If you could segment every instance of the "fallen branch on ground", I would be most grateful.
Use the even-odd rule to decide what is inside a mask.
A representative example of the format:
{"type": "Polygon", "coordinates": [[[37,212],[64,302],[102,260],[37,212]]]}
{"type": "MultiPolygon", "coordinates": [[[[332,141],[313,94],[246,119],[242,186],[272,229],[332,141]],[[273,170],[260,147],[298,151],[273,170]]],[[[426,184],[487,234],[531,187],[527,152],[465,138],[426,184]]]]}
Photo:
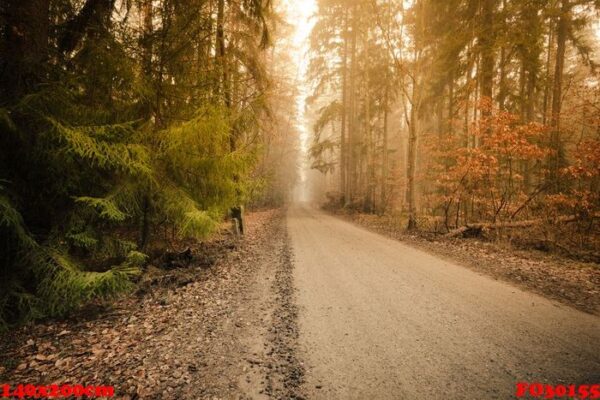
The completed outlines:
{"type": "Polygon", "coordinates": [[[461,235],[471,237],[480,235],[483,231],[490,230],[514,228],[524,228],[542,224],[548,222],[555,224],[560,223],[567,223],[576,222],[588,218],[596,219],[600,217],[600,213],[587,216],[582,216],[578,215],[564,216],[552,219],[539,219],[533,220],[515,221],[496,223],[482,223],[470,224],[453,230],[444,235],[445,238],[451,238],[461,236],[461,235]]]}

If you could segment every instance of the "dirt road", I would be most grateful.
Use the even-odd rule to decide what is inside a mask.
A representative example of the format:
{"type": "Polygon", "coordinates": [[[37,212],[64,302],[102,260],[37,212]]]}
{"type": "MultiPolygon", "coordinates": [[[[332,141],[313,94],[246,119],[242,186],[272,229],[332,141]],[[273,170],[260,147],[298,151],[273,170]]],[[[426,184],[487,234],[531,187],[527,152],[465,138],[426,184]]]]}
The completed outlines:
{"type": "Polygon", "coordinates": [[[288,212],[288,225],[295,265],[294,278],[298,293],[300,345],[299,354],[306,364],[305,391],[308,399],[507,399],[514,395],[516,382],[527,381],[561,384],[600,383],[600,318],[586,314],[521,290],[358,227],[308,207],[297,206],[288,212]]]}

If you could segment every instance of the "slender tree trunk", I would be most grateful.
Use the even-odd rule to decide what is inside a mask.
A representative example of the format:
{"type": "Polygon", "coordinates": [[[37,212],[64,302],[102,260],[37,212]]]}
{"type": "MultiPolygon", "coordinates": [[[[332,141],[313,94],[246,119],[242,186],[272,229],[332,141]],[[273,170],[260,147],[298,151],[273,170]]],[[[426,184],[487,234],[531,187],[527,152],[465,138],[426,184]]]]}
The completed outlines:
{"type": "Polygon", "coordinates": [[[370,55],[369,40],[369,29],[367,29],[365,33],[365,73],[365,135],[366,163],[365,174],[367,178],[366,184],[365,211],[371,213],[373,211],[376,183],[375,179],[374,140],[372,136],[371,121],[371,114],[370,93],[371,87],[369,73],[369,59],[370,55]]]}
{"type": "Polygon", "coordinates": [[[152,73],[152,55],[153,45],[152,41],[153,27],[153,9],[152,0],[145,0],[141,5],[142,20],[143,38],[143,60],[142,62],[144,70],[144,73],[148,76],[152,73]]]}
{"type": "Polygon", "coordinates": [[[494,13],[496,5],[496,0],[482,0],[482,25],[481,34],[479,38],[479,42],[481,49],[481,68],[480,70],[481,78],[480,82],[481,86],[481,96],[490,99],[493,97],[493,88],[494,68],[495,64],[494,57],[494,44],[495,40],[494,19],[494,13]]]}
{"type": "Polygon", "coordinates": [[[560,135],[560,122],[562,103],[562,87],[566,48],[566,43],[570,20],[571,6],[569,0],[563,0],[561,7],[561,14],[558,21],[556,34],[557,46],[553,88],[552,99],[551,122],[551,147],[554,153],[550,156],[550,178],[552,187],[554,191],[560,191],[559,172],[564,156],[560,135]]]}
{"type": "Polygon", "coordinates": [[[538,78],[534,70],[529,73],[527,84],[527,99],[525,112],[526,122],[534,122],[535,118],[535,89],[537,85],[538,78]]]}
{"type": "MultiPolygon", "coordinates": [[[[482,60],[478,59],[475,65],[476,71],[475,78],[476,84],[474,85],[473,102],[472,106],[473,108],[472,113],[473,111],[472,120],[473,126],[477,126],[479,119],[481,113],[483,117],[490,115],[486,112],[480,113],[480,107],[481,91],[482,86],[481,83],[482,75],[480,75],[481,67],[481,61],[482,60]]],[[[473,148],[477,148],[479,144],[478,139],[474,132],[470,135],[471,147],[473,148]]]]}
{"type": "Polygon", "coordinates": [[[356,135],[356,130],[357,126],[356,121],[356,81],[357,59],[357,30],[358,26],[357,21],[358,16],[357,9],[357,5],[354,4],[352,11],[351,54],[350,88],[349,92],[350,100],[350,126],[348,144],[348,172],[347,176],[348,182],[348,194],[346,198],[346,203],[350,204],[353,202],[356,190],[356,135]]]}
{"type": "Polygon", "coordinates": [[[454,92],[455,88],[454,75],[454,69],[452,69],[450,73],[449,79],[448,110],[448,119],[447,123],[448,128],[447,130],[449,135],[452,136],[454,132],[454,128],[455,98],[454,92]]]}
{"type": "Polygon", "coordinates": [[[148,243],[150,235],[150,199],[149,194],[146,193],[143,197],[142,208],[142,214],[141,229],[139,243],[139,248],[143,250],[145,249],[148,243]]]}
{"type": "MultiPolygon", "coordinates": [[[[536,43],[532,43],[526,52],[526,56],[523,64],[526,74],[525,96],[524,109],[524,117],[526,122],[533,122],[535,118],[534,114],[535,110],[535,100],[534,96],[538,78],[539,70],[539,60],[541,55],[541,51],[538,47],[536,43]]],[[[524,15],[526,26],[536,32],[541,29],[541,22],[537,7],[533,4],[526,3],[524,15]]],[[[537,41],[537,38],[532,38],[532,40],[537,41]]]]}
{"type": "MultiPolygon", "coordinates": [[[[141,17],[143,35],[142,44],[142,63],[144,78],[150,84],[154,84],[152,60],[153,56],[153,7],[152,0],[145,0],[141,5],[141,17]]],[[[144,249],[149,241],[151,218],[150,219],[151,207],[150,188],[144,188],[145,192],[143,196],[142,207],[141,225],[140,229],[139,248],[144,249]]],[[[150,121],[153,113],[152,101],[149,101],[144,107],[144,118],[150,121]]]]}
{"type": "Polygon", "coordinates": [[[389,88],[386,84],[386,89],[384,97],[383,134],[382,152],[381,173],[382,180],[381,185],[381,196],[380,201],[381,207],[380,209],[382,214],[385,213],[387,206],[387,191],[388,169],[388,150],[389,110],[389,88]]]}
{"type": "Polygon", "coordinates": [[[418,103],[417,96],[418,91],[416,82],[413,82],[412,96],[413,102],[411,106],[410,115],[408,146],[407,173],[407,192],[408,214],[408,230],[413,230],[417,229],[416,204],[416,184],[415,180],[416,170],[417,133],[417,115],[416,104],[418,103]]]}
{"type": "MultiPolygon", "coordinates": [[[[385,87],[383,111],[384,113],[383,118],[382,147],[381,170],[381,176],[380,211],[383,215],[387,210],[388,196],[387,189],[387,185],[389,169],[389,110],[390,79],[390,75],[389,71],[390,67],[390,57],[389,52],[386,52],[386,62],[385,87]]],[[[387,0],[387,16],[386,20],[388,33],[391,29],[392,16],[391,9],[391,0],[387,0]]]]}
{"type": "MultiPolygon", "coordinates": [[[[227,60],[227,54],[225,34],[225,0],[217,0],[217,13],[215,45],[216,51],[217,64],[219,73],[218,82],[218,94],[223,97],[224,104],[227,109],[231,110],[232,106],[232,97],[231,88],[229,80],[229,66],[227,60]]],[[[240,204],[231,208],[230,212],[236,228],[235,229],[237,233],[244,234],[243,227],[243,209],[240,204]]],[[[237,144],[238,134],[233,128],[229,134],[229,140],[230,150],[233,154],[237,149],[237,144]]],[[[236,184],[239,182],[239,176],[234,176],[234,180],[236,184]]],[[[237,197],[242,196],[238,188],[238,190],[237,197]]]]}
{"type": "Polygon", "coordinates": [[[519,74],[519,113],[521,121],[525,123],[526,105],[527,98],[526,89],[526,70],[525,61],[526,60],[522,59],[519,74]]]}
{"type": "Polygon", "coordinates": [[[345,9],[344,18],[344,35],[343,40],[344,44],[342,60],[342,111],[341,122],[340,145],[340,159],[339,163],[340,173],[340,192],[342,195],[342,205],[345,205],[348,194],[347,176],[346,175],[348,166],[347,163],[347,144],[346,140],[347,122],[347,78],[348,48],[348,11],[345,9]]]}
{"type": "Polygon", "coordinates": [[[543,106],[543,115],[542,122],[545,126],[548,121],[548,106],[550,102],[551,95],[550,88],[552,85],[552,75],[551,71],[552,53],[554,38],[554,30],[551,25],[549,33],[547,48],[546,71],[546,81],[544,89],[543,106]]]}
{"type": "MultiPolygon", "coordinates": [[[[464,101],[464,108],[463,129],[464,133],[463,146],[469,148],[470,146],[470,135],[469,131],[470,121],[470,114],[471,90],[472,92],[471,86],[473,69],[473,65],[470,65],[467,69],[465,75],[465,80],[466,84],[464,101]]],[[[471,50],[469,47],[469,53],[471,50]]]]}
{"type": "MultiPolygon", "coordinates": [[[[153,56],[153,7],[152,0],[145,0],[140,4],[141,18],[141,28],[143,33],[142,40],[142,68],[145,80],[149,86],[154,85],[152,60],[153,56]]],[[[149,99],[146,105],[144,105],[143,118],[150,120],[153,112],[153,102],[149,99]]]]}
{"type": "Polygon", "coordinates": [[[0,103],[14,103],[18,101],[26,94],[32,91],[41,80],[46,72],[43,67],[44,63],[48,56],[49,20],[49,0],[4,0],[4,4],[0,5],[0,12],[4,13],[3,17],[4,43],[0,47],[3,51],[0,55],[0,103]]]}
{"type": "MultiPolygon", "coordinates": [[[[500,66],[500,70],[498,94],[497,96],[498,104],[499,109],[505,111],[506,109],[506,98],[508,94],[508,89],[506,80],[507,52],[506,45],[502,43],[500,51],[500,61],[499,59],[500,66]]],[[[506,0],[502,0],[502,11],[499,15],[506,15],[506,0]]],[[[506,16],[502,21],[502,25],[506,27],[506,16]]]]}
{"type": "MultiPolygon", "coordinates": [[[[538,67],[537,60],[540,55],[538,52],[528,54],[527,59],[523,66],[527,73],[526,79],[526,84],[524,88],[524,95],[523,122],[528,123],[534,122],[535,118],[535,98],[538,74],[538,67]]],[[[528,160],[523,160],[523,173],[524,179],[523,183],[525,192],[529,193],[532,185],[531,162],[528,160]]],[[[539,18],[535,9],[531,8],[528,11],[527,21],[533,26],[539,26],[539,18]]]]}
{"type": "MultiPolygon", "coordinates": [[[[217,58],[221,58],[225,57],[225,44],[224,21],[224,16],[225,0],[217,0],[217,10],[216,33],[216,41],[215,45],[217,58]]],[[[222,60],[219,60],[219,63],[222,63],[222,60]]]]}
{"type": "MultiPolygon", "coordinates": [[[[225,30],[225,0],[217,0],[217,15],[216,38],[216,54],[219,73],[218,92],[223,98],[227,108],[231,108],[231,95],[228,90],[228,75],[226,55],[225,30]]],[[[232,142],[232,151],[236,144],[232,142]]]]}
{"type": "Polygon", "coordinates": [[[506,99],[508,92],[506,82],[506,49],[503,45],[501,49],[500,60],[500,76],[499,80],[498,103],[500,110],[507,110],[505,105],[506,99]]]}

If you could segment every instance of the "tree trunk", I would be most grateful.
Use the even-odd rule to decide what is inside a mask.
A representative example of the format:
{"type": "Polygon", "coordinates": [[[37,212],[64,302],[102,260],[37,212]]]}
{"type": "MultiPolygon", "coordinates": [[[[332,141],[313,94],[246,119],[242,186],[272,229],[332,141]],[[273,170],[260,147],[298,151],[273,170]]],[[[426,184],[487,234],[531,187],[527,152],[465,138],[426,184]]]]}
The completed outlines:
{"type": "Polygon", "coordinates": [[[469,133],[470,121],[470,111],[471,89],[471,85],[473,69],[473,64],[466,69],[465,76],[465,85],[464,104],[463,129],[464,133],[463,144],[464,147],[470,147],[470,137],[469,133]]]}
{"type": "MultiPolygon", "coordinates": [[[[145,0],[141,5],[141,14],[143,35],[142,42],[142,66],[146,81],[150,85],[155,84],[153,77],[153,68],[152,64],[153,50],[152,36],[153,32],[153,9],[152,0],[145,0]]],[[[139,243],[139,248],[144,249],[149,241],[149,237],[151,220],[150,218],[151,206],[150,191],[154,189],[146,186],[143,198],[142,213],[139,243]]],[[[153,112],[152,102],[149,98],[143,108],[143,119],[151,120],[153,112]]]]}
{"type": "Polygon", "coordinates": [[[381,180],[382,178],[381,188],[380,209],[382,214],[385,213],[387,206],[387,190],[388,168],[388,150],[389,110],[389,88],[387,84],[386,85],[384,100],[383,131],[382,157],[381,166],[381,180]]]}
{"type": "Polygon", "coordinates": [[[139,247],[140,249],[144,250],[149,240],[150,226],[150,203],[149,194],[145,194],[143,199],[142,212],[141,230],[140,234],[139,247]]]}
{"type": "MultiPolygon", "coordinates": [[[[152,0],[144,0],[140,7],[141,15],[141,27],[143,34],[141,42],[142,52],[142,64],[143,72],[146,81],[149,86],[157,84],[153,78],[153,68],[152,64],[153,52],[153,7],[152,0]]],[[[152,99],[148,98],[143,108],[143,118],[151,119],[153,111],[152,99]]]]}
{"type": "MultiPolygon", "coordinates": [[[[480,105],[481,94],[482,84],[481,86],[482,76],[480,75],[481,67],[481,59],[479,58],[476,63],[474,67],[476,71],[475,77],[476,83],[474,87],[472,110],[472,125],[477,127],[480,116],[484,117],[489,116],[489,113],[485,112],[485,110],[481,110],[480,105]]],[[[477,148],[479,144],[478,137],[475,132],[471,132],[469,136],[469,140],[471,144],[471,148],[477,148]]]]}
{"type": "MultiPolygon", "coordinates": [[[[447,238],[451,238],[467,234],[470,236],[477,236],[485,231],[509,228],[525,228],[546,223],[561,224],[576,222],[586,219],[579,215],[568,215],[566,216],[562,216],[551,219],[546,218],[542,219],[516,221],[481,223],[474,223],[452,230],[443,236],[447,238]]],[[[596,213],[586,217],[590,219],[600,219],[600,213],[596,213]]]]}
{"type": "Polygon", "coordinates": [[[113,12],[116,0],[86,0],[80,12],[74,17],[65,23],[62,27],[62,31],[58,45],[59,51],[66,54],[71,52],[76,49],[86,35],[97,36],[103,28],[107,27],[113,12]]]}
{"type": "Polygon", "coordinates": [[[371,111],[370,96],[371,84],[369,74],[369,55],[370,51],[369,44],[369,29],[367,29],[365,33],[365,41],[364,45],[365,59],[365,101],[365,127],[366,169],[365,173],[366,179],[366,192],[364,208],[366,212],[371,213],[374,211],[374,202],[376,185],[375,166],[374,138],[372,137],[371,120],[371,111]]]}
{"type": "Polygon", "coordinates": [[[143,63],[144,72],[148,77],[151,73],[152,69],[152,57],[153,45],[152,41],[153,27],[153,7],[152,0],[144,0],[141,6],[142,17],[143,25],[142,27],[143,31],[143,63]]]}
{"type": "Polygon", "coordinates": [[[448,112],[447,131],[449,136],[452,136],[454,132],[454,118],[455,114],[454,107],[455,98],[454,94],[455,86],[454,78],[455,72],[453,67],[450,72],[448,86],[449,86],[448,103],[448,112]]]}
{"type": "MultiPolygon", "coordinates": [[[[496,0],[482,0],[482,22],[481,34],[478,40],[481,48],[481,81],[480,79],[481,88],[480,92],[481,96],[492,100],[493,92],[493,88],[494,68],[495,64],[494,57],[494,46],[495,38],[493,23],[494,25],[494,12],[496,4],[496,0]]],[[[484,113],[489,113],[485,109],[484,113]]]]}
{"type": "MultiPolygon", "coordinates": [[[[215,45],[216,50],[217,66],[219,72],[218,83],[218,93],[223,99],[225,107],[230,110],[232,107],[232,97],[231,88],[229,80],[229,66],[227,60],[227,55],[225,35],[225,0],[217,0],[217,13],[215,45]]],[[[243,234],[243,211],[241,206],[237,205],[230,210],[233,217],[237,224],[240,234],[243,234]]],[[[229,133],[229,146],[232,153],[237,150],[237,133],[233,128],[229,133]]],[[[234,181],[237,185],[239,181],[239,176],[234,176],[234,181]]],[[[240,195],[238,188],[238,198],[240,195]]]]}
{"type": "Polygon", "coordinates": [[[347,180],[348,178],[347,189],[346,204],[350,204],[353,202],[356,189],[356,126],[356,89],[357,49],[357,20],[358,16],[356,3],[352,10],[352,21],[351,48],[351,60],[350,83],[350,88],[349,92],[350,100],[350,115],[348,146],[348,167],[347,180]]]}
{"type": "Polygon", "coordinates": [[[49,21],[49,0],[4,0],[4,4],[0,5],[0,13],[4,14],[4,25],[3,29],[5,42],[0,48],[4,50],[0,56],[0,103],[14,104],[26,94],[32,91],[41,80],[45,72],[43,65],[48,55],[49,21]]]}
{"type": "MultiPolygon", "coordinates": [[[[538,58],[540,57],[539,50],[534,52],[528,52],[526,59],[523,64],[526,74],[526,82],[523,95],[523,123],[532,123],[535,119],[535,98],[538,74],[538,58]]],[[[529,160],[523,160],[523,173],[524,179],[523,183],[525,192],[529,193],[532,183],[531,164],[529,160]]],[[[539,24],[539,18],[535,8],[529,7],[527,11],[526,21],[528,26],[535,27],[536,31],[539,24]]]]}
{"type": "MultiPolygon", "coordinates": [[[[223,97],[226,108],[231,108],[231,95],[228,90],[228,74],[226,58],[225,29],[225,0],[218,0],[217,7],[216,45],[217,67],[218,65],[219,76],[218,89],[219,95],[223,97]]],[[[235,146],[232,142],[232,151],[235,146]]]]}
{"type": "Polygon", "coordinates": [[[500,56],[500,71],[499,86],[498,97],[497,97],[499,109],[505,111],[506,109],[506,98],[508,94],[508,90],[506,82],[506,62],[507,64],[506,55],[506,50],[505,46],[502,46],[500,56]]]}
{"type": "Polygon", "coordinates": [[[348,12],[346,9],[344,16],[344,35],[343,40],[344,44],[342,60],[342,111],[341,122],[340,145],[340,192],[342,196],[341,201],[344,206],[348,195],[347,180],[346,174],[347,170],[347,145],[346,141],[347,121],[347,71],[348,49],[348,12]]]}
{"type": "Polygon", "coordinates": [[[545,126],[547,124],[548,104],[549,104],[551,95],[550,90],[551,83],[552,79],[551,68],[552,54],[552,50],[554,39],[554,31],[551,25],[550,30],[548,37],[547,49],[546,68],[545,67],[546,80],[544,89],[543,106],[543,115],[542,122],[545,126]]]}
{"type": "Polygon", "coordinates": [[[410,115],[408,146],[407,179],[407,184],[408,220],[407,230],[413,230],[417,229],[416,204],[416,185],[415,181],[416,169],[417,133],[417,119],[418,117],[416,108],[418,103],[418,91],[416,82],[413,82],[412,97],[413,102],[411,106],[410,115]]]}
{"type": "Polygon", "coordinates": [[[571,6],[568,0],[563,0],[561,7],[561,14],[558,21],[556,36],[557,45],[555,67],[552,97],[551,122],[551,146],[553,153],[550,157],[550,162],[549,169],[550,173],[551,191],[556,192],[560,191],[559,170],[564,159],[564,150],[562,147],[560,135],[560,122],[562,103],[562,87],[566,48],[566,43],[570,21],[571,6]]]}
{"type": "Polygon", "coordinates": [[[521,122],[526,123],[525,119],[526,99],[526,70],[525,61],[526,60],[522,59],[519,74],[519,113],[521,122]]]}

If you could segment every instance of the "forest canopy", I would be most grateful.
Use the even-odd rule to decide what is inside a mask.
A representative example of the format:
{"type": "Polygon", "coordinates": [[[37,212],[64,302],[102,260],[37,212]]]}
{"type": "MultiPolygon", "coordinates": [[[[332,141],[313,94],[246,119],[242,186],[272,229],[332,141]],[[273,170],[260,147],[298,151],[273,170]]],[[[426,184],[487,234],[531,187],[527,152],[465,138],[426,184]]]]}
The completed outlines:
{"type": "Polygon", "coordinates": [[[185,240],[203,241],[217,231],[232,210],[285,203],[300,177],[303,199],[311,184],[327,194],[330,208],[377,215],[407,230],[451,237],[485,235],[596,262],[600,259],[600,149],[599,0],[319,0],[304,2],[255,0],[7,0],[0,2],[0,326],[46,316],[62,316],[93,299],[108,298],[129,289],[148,261],[185,240]],[[283,9],[315,14],[300,26],[285,22],[283,9]],[[309,35],[309,49],[293,48],[290,30],[309,35]],[[298,166],[304,157],[321,176],[320,180],[298,166]],[[308,141],[306,124],[313,126],[308,141]]]}
{"type": "Polygon", "coordinates": [[[323,184],[332,207],[359,212],[391,215],[409,229],[449,235],[478,234],[485,230],[513,238],[517,228],[536,228],[524,235],[533,247],[553,249],[599,261],[600,149],[599,1],[595,0],[452,0],[444,1],[422,0],[321,0],[312,35],[310,76],[313,84],[312,109],[315,115],[314,136],[311,152],[313,167],[328,176],[323,184]]]}
{"type": "Polygon", "coordinates": [[[295,159],[282,144],[294,132],[283,125],[281,114],[288,106],[271,93],[285,89],[271,78],[278,64],[274,62],[272,33],[277,29],[274,8],[269,0],[31,0],[9,0],[0,2],[0,326],[42,316],[60,316],[94,298],[111,296],[126,290],[149,258],[178,238],[204,239],[217,229],[232,207],[282,203],[295,179],[295,159]]]}

